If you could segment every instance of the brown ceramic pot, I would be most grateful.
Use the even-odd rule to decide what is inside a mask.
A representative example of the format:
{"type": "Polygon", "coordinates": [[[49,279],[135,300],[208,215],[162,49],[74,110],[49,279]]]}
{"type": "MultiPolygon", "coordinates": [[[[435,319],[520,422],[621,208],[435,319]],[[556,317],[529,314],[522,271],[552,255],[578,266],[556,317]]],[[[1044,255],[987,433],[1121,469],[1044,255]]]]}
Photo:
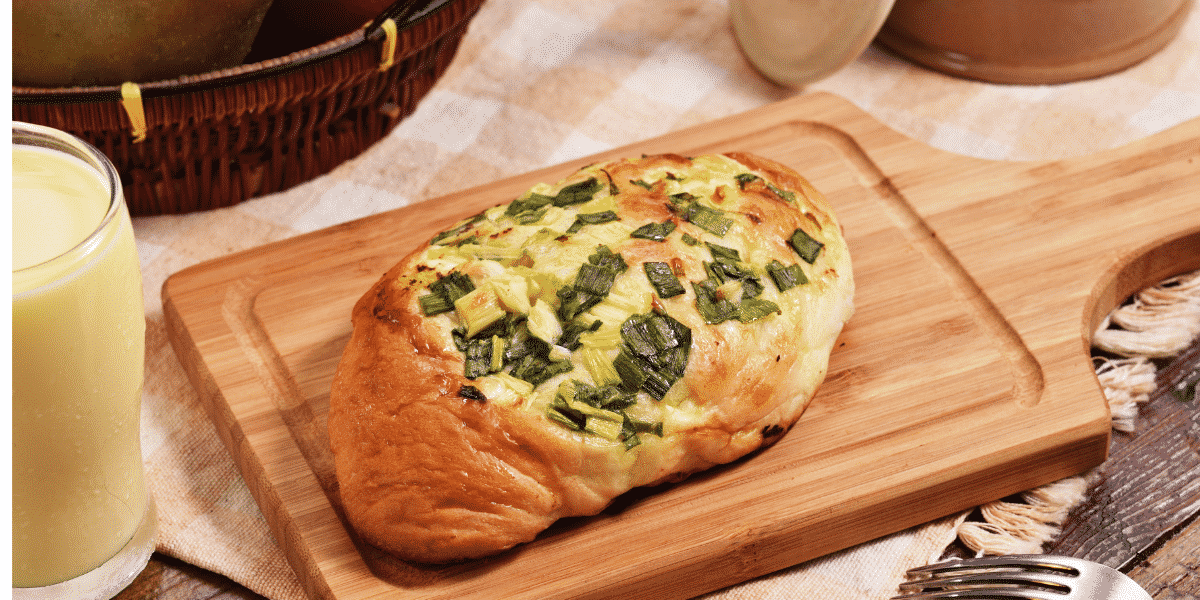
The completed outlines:
{"type": "Polygon", "coordinates": [[[883,46],[916,63],[957,76],[1002,83],[1029,84],[1059,83],[1096,77],[1125,69],[1159,51],[1178,33],[1194,0],[897,0],[876,40],[883,46]]]}

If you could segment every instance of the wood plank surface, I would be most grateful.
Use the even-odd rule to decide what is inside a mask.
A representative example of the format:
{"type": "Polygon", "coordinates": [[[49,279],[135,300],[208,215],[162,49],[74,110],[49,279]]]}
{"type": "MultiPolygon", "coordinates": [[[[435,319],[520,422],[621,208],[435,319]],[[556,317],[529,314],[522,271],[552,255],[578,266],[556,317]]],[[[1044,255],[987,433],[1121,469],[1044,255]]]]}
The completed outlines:
{"type": "MultiPolygon", "coordinates": [[[[1109,458],[1097,471],[1097,482],[1089,489],[1086,501],[1073,510],[1063,528],[1063,533],[1046,551],[1089,559],[1125,571],[1132,570],[1173,539],[1179,544],[1192,539],[1191,558],[1182,565],[1190,565],[1194,586],[1200,586],[1194,575],[1200,548],[1194,529],[1200,512],[1200,407],[1195,399],[1180,400],[1172,391],[1177,384],[1200,370],[1200,342],[1199,338],[1188,350],[1172,361],[1164,361],[1157,374],[1156,389],[1147,403],[1140,407],[1135,430],[1129,433],[1114,432],[1109,458]]],[[[1169,580],[1176,569],[1168,565],[1163,575],[1169,580]]],[[[1153,562],[1162,566],[1161,558],[1153,562]]]]}
{"type": "Polygon", "coordinates": [[[192,267],[169,278],[163,289],[164,310],[174,347],[305,588],[313,598],[436,598],[687,597],[747,579],[1087,469],[1104,460],[1109,432],[1107,411],[1087,353],[1089,333],[1104,314],[1131,292],[1176,273],[1200,267],[1200,213],[1194,190],[1200,187],[1200,120],[1115,151],[1053,163],[996,163],[942,153],[897,134],[838,97],[817,93],[588,158],[345,224],[192,267]],[[584,164],[605,158],[663,152],[695,154],[733,150],[755,152],[795,167],[829,198],[843,223],[855,265],[857,311],[832,355],[828,379],[809,409],[783,441],[764,451],[672,486],[633,492],[596,518],[564,520],[535,541],[492,559],[439,568],[402,563],[358,543],[342,522],[325,430],[329,381],[349,333],[349,308],[380,274],[426,238],[459,218],[511,199],[537,181],[554,181],[584,164]],[[634,545],[621,542],[628,531],[655,531],[634,545]]]}

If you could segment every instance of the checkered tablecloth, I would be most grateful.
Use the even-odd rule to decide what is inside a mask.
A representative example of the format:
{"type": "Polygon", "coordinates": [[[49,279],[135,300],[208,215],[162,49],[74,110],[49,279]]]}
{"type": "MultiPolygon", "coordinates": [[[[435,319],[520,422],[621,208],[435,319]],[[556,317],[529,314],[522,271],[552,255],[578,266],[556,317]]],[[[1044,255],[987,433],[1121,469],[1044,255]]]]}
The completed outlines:
{"type": "MultiPolygon", "coordinates": [[[[996,160],[1041,160],[1087,154],[1127,143],[1200,115],[1200,10],[1194,10],[1179,37],[1159,54],[1124,72],[1091,81],[1052,86],[1003,86],[960,80],[919,68],[872,47],[844,69],[804,90],[782,88],[761,77],[739,52],[723,0],[662,0],[488,0],[475,18],[451,68],[419,106],[389,137],[329,174],[285,192],[213,212],[134,219],[147,297],[148,340],[142,440],[151,488],[160,509],[160,551],[227,576],[274,600],[302,599],[303,593],[168,343],[159,291],[167,276],[202,261],[731,115],[808,91],[825,90],[848,99],[885,124],[913,138],[948,151],[996,160]]],[[[955,516],[713,594],[722,599],[811,597],[867,599],[889,597],[904,569],[934,559],[954,537],[955,516]]]]}

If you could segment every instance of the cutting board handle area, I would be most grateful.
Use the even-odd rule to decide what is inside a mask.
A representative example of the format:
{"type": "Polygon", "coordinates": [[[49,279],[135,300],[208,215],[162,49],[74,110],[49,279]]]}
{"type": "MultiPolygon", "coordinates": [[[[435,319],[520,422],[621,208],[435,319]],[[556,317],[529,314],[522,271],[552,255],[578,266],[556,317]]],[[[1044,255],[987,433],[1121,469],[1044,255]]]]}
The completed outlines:
{"type": "Polygon", "coordinates": [[[387,596],[401,599],[607,597],[664,599],[693,597],[1086,470],[1104,461],[1111,429],[1107,407],[1090,361],[1090,340],[1102,318],[1132,293],[1174,275],[1200,269],[1200,118],[1109,152],[1054,161],[998,162],[956,155],[921,144],[887,127],[843,98],[817,92],[670,134],[223,257],[176,272],[163,285],[162,298],[170,342],[310,597],[344,600],[387,596]],[[358,544],[341,517],[325,424],[331,380],[350,332],[350,307],[389,268],[425,240],[463,218],[514,198],[538,182],[554,182],[589,163],[640,154],[733,152],[755,153],[795,168],[829,199],[843,227],[855,267],[856,311],[832,353],[826,381],[798,423],[776,444],[743,460],[649,492],[637,491],[603,514],[565,524],[499,557],[444,567],[408,565],[358,544]],[[643,544],[626,544],[629,531],[654,532],[643,544]]]}

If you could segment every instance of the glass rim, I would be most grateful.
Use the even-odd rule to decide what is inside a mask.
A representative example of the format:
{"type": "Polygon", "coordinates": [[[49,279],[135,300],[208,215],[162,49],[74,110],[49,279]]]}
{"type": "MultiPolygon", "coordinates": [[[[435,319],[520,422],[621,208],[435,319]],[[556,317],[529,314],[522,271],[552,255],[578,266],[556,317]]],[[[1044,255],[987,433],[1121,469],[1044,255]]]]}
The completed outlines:
{"type": "MultiPolygon", "coordinates": [[[[23,122],[12,121],[13,146],[21,145],[41,148],[66,154],[84,161],[104,179],[109,191],[109,206],[104,216],[99,223],[87,237],[69,249],[45,261],[19,269],[13,269],[12,274],[26,273],[57,261],[66,256],[76,253],[89,246],[98,246],[104,232],[116,218],[124,201],[119,175],[111,161],[93,145],[74,135],[55,128],[23,122]]],[[[91,250],[82,250],[85,254],[91,250]]]]}

